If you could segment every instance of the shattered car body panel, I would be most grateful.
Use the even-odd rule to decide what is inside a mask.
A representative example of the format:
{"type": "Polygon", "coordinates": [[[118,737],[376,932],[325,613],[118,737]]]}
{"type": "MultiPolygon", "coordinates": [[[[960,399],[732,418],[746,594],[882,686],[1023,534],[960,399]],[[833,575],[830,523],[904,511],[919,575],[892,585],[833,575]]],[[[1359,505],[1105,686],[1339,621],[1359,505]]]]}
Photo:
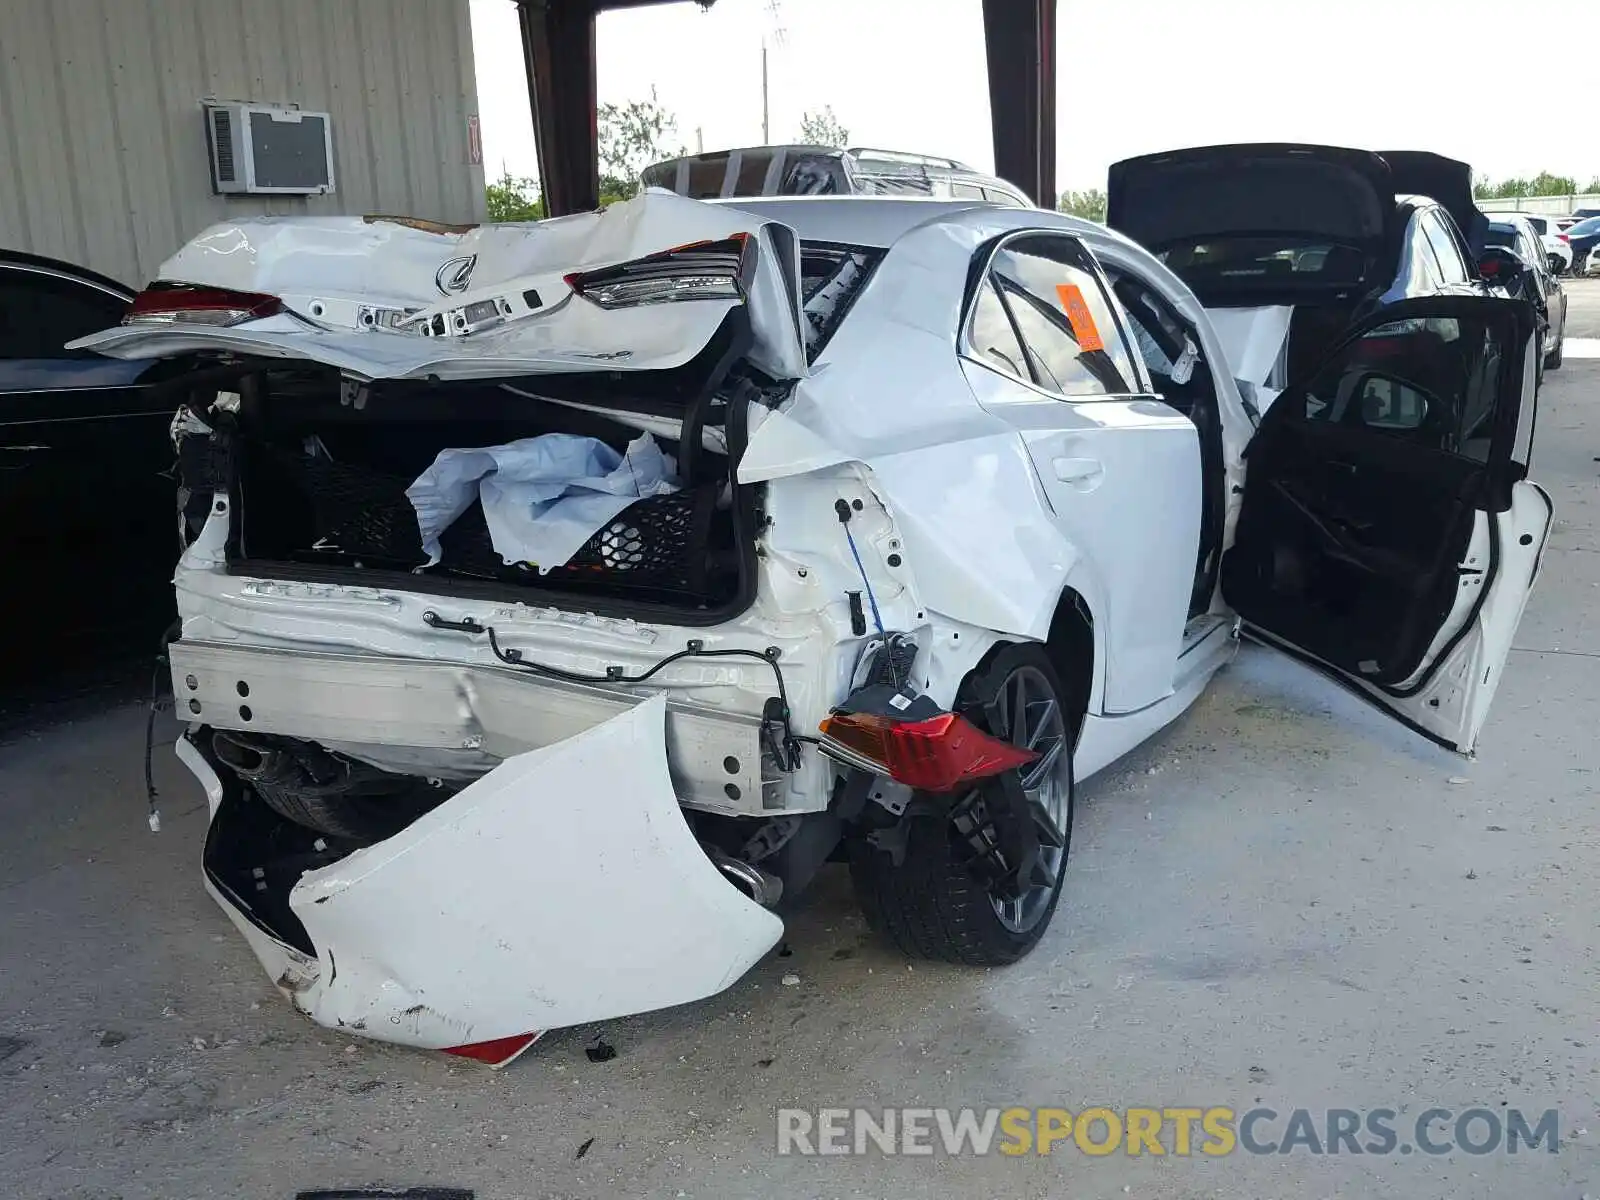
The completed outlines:
{"type": "MultiPolygon", "coordinates": [[[[982,920],[1001,921],[1023,887],[1059,889],[1067,853],[1060,792],[1113,760],[1180,714],[1235,651],[1238,620],[1220,579],[1247,504],[1244,451],[1256,431],[1225,345],[1192,291],[1148,252],[1114,232],[1058,214],[936,202],[801,199],[706,205],[652,192],[582,223],[494,231],[510,247],[492,278],[461,234],[383,231],[402,251],[364,250],[407,280],[367,294],[346,279],[320,228],[298,253],[294,237],[202,283],[323,300],[322,328],[286,313],[226,326],[129,325],[89,339],[105,354],[195,360],[198,386],[177,426],[181,450],[209,465],[174,579],[183,632],[170,648],[174,693],[192,725],[179,754],[214,794],[207,883],[276,981],[318,1022],[409,1044],[451,1048],[685,1001],[728,985],[778,938],[777,897],[801,890],[831,856],[899,870],[913,821],[956,814],[970,798],[906,782],[827,732],[842,712],[878,730],[902,707],[920,712],[915,733],[951,753],[998,732],[1040,771],[1033,791],[1057,807],[1027,822],[1023,766],[978,785],[992,829],[962,827],[982,920]],[[621,445],[640,427],[669,442],[704,496],[697,568],[739,571],[737,591],[648,595],[626,555],[649,521],[622,520],[612,548],[562,581],[446,553],[438,565],[345,545],[442,447],[495,444],[576,421],[621,445]],[[1051,390],[1025,353],[999,364],[970,338],[974,280],[986,280],[996,251],[1034,239],[1064,248],[1055,265],[1100,299],[1098,324],[1082,329],[1050,290],[1041,309],[1082,355],[1120,353],[1117,386],[1076,397],[1051,390]],[[653,265],[693,238],[745,234],[739,293],[608,310],[566,282],[563,266],[653,265]],[[482,329],[436,336],[350,323],[332,300],[438,315],[524,287],[561,298],[482,329]],[[378,490],[330,535],[295,514],[317,511],[320,478],[378,490]],[[1007,680],[1023,690],[1018,729],[1004,729],[1007,680]],[[614,360],[619,333],[638,328],[640,354],[614,360]],[[884,712],[847,704],[896,689],[884,712]]],[[[1488,698],[1455,667],[1487,660],[1475,643],[1441,633],[1429,660],[1449,658],[1460,722],[1431,732],[1471,742],[1488,698]]],[[[987,961],[1014,961],[1044,929],[1038,923],[987,961]]],[[[202,275],[211,260],[183,252],[172,269],[202,275]]],[[[1516,583],[1489,611],[1518,613],[1516,583]]]]}
{"type": "Polygon", "coordinates": [[[514,756],[392,838],[356,851],[333,865],[303,874],[288,901],[317,951],[314,958],[250,929],[253,948],[298,1009],[321,1024],[407,1045],[444,1049],[688,1002],[721,991],[777,943],[783,922],[736,890],[707,859],[685,825],[669,778],[662,734],[667,705],[659,695],[586,732],[547,748],[514,756]]]}

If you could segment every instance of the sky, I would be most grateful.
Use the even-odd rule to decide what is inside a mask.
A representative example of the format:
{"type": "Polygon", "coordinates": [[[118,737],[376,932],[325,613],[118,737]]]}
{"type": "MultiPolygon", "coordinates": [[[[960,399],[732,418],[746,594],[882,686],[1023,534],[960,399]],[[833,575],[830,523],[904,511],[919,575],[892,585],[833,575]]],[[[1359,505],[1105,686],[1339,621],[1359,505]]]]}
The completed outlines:
{"type": "MultiPolygon", "coordinates": [[[[1578,133],[1592,130],[1596,71],[1554,62],[1535,23],[1521,26],[1526,52],[1517,50],[1516,6],[1489,0],[1058,0],[1058,189],[1103,188],[1108,165],[1120,158],[1177,147],[1243,141],[1297,141],[1382,149],[1426,149],[1466,161],[1488,177],[1531,176],[1543,170],[1577,177],[1580,188],[1600,172],[1600,140],[1578,133]],[[1510,79],[1529,80],[1532,92],[1517,95],[1510,79]]],[[[993,166],[980,0],[718,0],[708,12],[691,2],[602,13],[597,30],[599,99],[619,103],[655,96],[677,118],[677,140],[688,149],[717,149],[761,143],[761,56],[767,45],[771,139],[796,140],[803,113],[830,105],[854,144],[949,156],[986,171],[993,166]]],[[[512,0],[470,0],[486,172],[537,176],[520,39],[512,0]]]]}

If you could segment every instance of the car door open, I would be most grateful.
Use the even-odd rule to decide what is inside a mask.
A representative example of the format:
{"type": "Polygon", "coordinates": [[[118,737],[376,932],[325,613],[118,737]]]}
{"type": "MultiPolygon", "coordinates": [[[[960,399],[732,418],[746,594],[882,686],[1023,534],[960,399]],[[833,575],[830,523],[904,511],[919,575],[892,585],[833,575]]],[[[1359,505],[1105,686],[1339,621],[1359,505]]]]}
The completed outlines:
{"type": "Polygon", "coordinates": [[[1268,412],[1248,451],[1248,477],[1235,540],[1223,563],[1223,593],[1254,634],[1328,671],[1426,737],[1467,754],[1473,749],[1536,574],[1552,516],[1549,497],[1526,477],[1534,414],[1534,314],[1524,301],[1469,297],[1418,300],[1390,306],[1355,329],[1310,378],[1291,385],[1268,412]]]}

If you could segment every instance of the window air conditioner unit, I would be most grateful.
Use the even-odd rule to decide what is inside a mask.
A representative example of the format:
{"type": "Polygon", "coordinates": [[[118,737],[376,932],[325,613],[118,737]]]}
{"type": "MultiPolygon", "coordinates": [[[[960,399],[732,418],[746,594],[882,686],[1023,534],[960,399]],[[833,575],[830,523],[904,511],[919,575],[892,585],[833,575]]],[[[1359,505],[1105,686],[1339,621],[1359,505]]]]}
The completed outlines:
{"type": "Polygon", "coordinates": [[[279,106],[235,103],[204,105],[213,190],[222,194],[322,194],[335,192],[330,114],[279,106]]]}

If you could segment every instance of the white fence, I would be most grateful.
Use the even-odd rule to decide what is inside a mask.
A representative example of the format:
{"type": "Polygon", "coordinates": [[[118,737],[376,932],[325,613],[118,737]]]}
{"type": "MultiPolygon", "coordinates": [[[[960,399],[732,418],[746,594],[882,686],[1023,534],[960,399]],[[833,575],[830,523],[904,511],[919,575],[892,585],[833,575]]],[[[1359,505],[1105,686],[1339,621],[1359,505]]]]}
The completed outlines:
{"type": "Polygon", "coordinates": [[[1480,199],[1476,202],[1481,210],[1488,211],[1517,212],[1559,215],[1567,215],[1579,208],[1600,208],[1600,193],[1524,197],[1518,198],[1480,199]]]}

